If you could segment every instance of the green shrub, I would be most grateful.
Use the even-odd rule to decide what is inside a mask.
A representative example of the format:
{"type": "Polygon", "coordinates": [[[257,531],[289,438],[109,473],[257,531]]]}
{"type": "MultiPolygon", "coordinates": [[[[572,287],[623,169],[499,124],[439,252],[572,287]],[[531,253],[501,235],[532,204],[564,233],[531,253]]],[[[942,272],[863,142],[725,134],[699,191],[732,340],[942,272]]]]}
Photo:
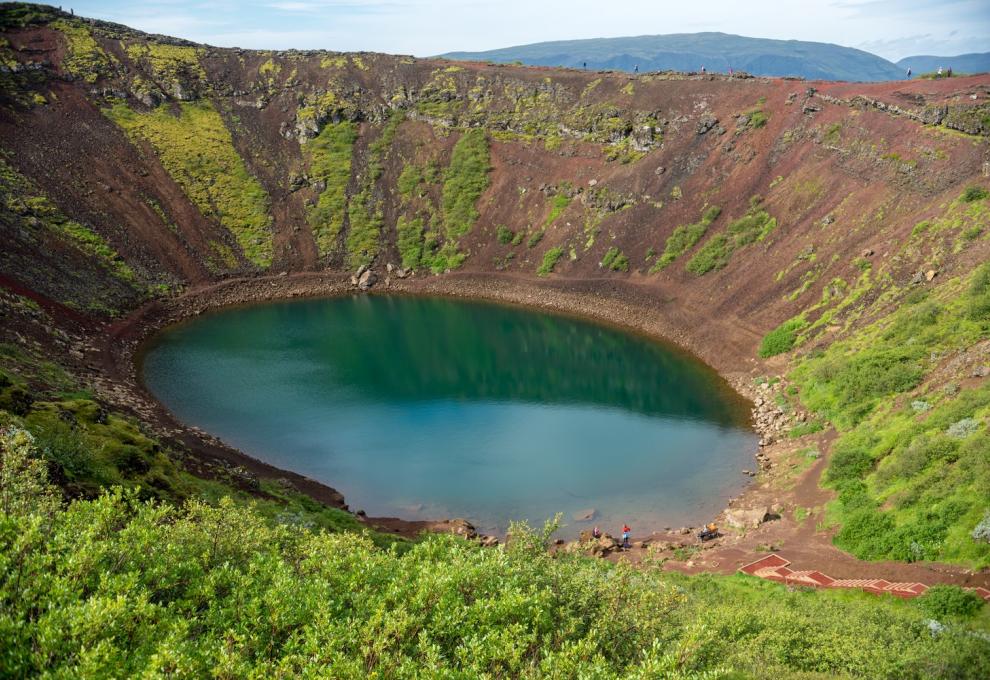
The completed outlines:
{"type": "Polygon", "coordinates": [[[931,587],[925,593],[914,600],[915,604],[927,615],[935,619],[941,619],[959,617],[972,617],[982,609],[984,602],[977,594],[954,585],[939,584],[931,587]]]}
{"type": "Polygon", "coordinates": [[[544,236],[545,232],[542,228],[536,232],[532,233],[527,241],[527,247],[532,248],[536,246],[541,241],[544,236]]]}
{"type": "MultiPolygon", "coordinates": [[[[45,469],[31,453],[31,438],[18,431],[0,433],[0,563],[9,566],[0,581],[4,626],[2,672],[5,677],[130,677],[163,675],[245,677],[529,677],[662,678],[755,677],[984,678],[990,671],[990,646],[963,621],[933,637],[917,607],[855,593],[788,590],[779,585],[742,576],[687,576],[546,550],[556,524],[537,533],[524,524],[512,524],[507,545],[489,549],[451,535],[432,535],[407,551],[379,549],[357,529],[333,535],[300,522],[296,509],[267,518],[257,508],[225,498],[213,505],[197,501],[178,506],[141,502],[135,493],[118,490],[65,505],[47,483],[45,469]]],[[[281,495],[275,484],[264,491],[281,495]]]]}
{"type": "Polygon", "coordinates": [[[876,560],[889,556],[891,544],[895,528],[894,522],[888,515],[873,508],[856,511],[847,515],[840,530],[836,535],[835,540],[837,545],[858,555],[861,559],[876,560]]]}
{"type": "Polygon", "coordinates": [[[714,236],[701,248],[689,262],[687,266],[688,271],[700,276],[712,271],[724,268],[735,251],[754,242],[763,241],[777,226],[776,220],[764,209],[761,196],[753,196],[750,200],[750,206],[746,214],[730,223],[725,233],[714,236]]]}
{"type": "Polygon", "coordinates": [[[835,444],[835,450],[832,456],[825,478],[828,483],[836,483],[849,480],[862,479],[872,468],[874,462],[868,451],[855,443],[848,443],[835,444]]]}
{"type": "Polygon", "coordinates": [[[924,372],[917,359],[917,352],[908,348],[898,348],[892,349],[881,348],[866,350],[843,361],[833,368],[834,372],[831,378],[837,389],[839,407],[856,406],[875,398],[906,391],[916,386],[920,381],[924,372]]]}
{"type": "Polygon", "coordinates": [[[708,241],[691,259],[687,265],[687,270],[699,276],[714,270],[723,268],[727,264],[731,249],[729,238],[724,234],[717,234],[708,241]]]}
{"type": "Polygon", "coordinates": [[[496,230],[497,242],[502,245],[506,245],[512,242],[515,236],[515,233],[504,225],[499,225],[496,230]]]}
{"type": "Polygon", "coordinates": [[[759,349],[759,357],[767,358],[790,351],[795,345],[798,332],[808,325],[803,316],[798,316],[784,322],[764,336],[759,349]]]}
{"type": "Polygon", "coordinates": [[[966,188],[963,194],[961,195],[960,200],[967,203],[985,199],[990,193],[985,188],[973,185],[966,188]]]}
{"type": "Polygon", "coordinates": [[[617,247],[611,247],[605,254],[599,265],[607,270],[628,272],[629,264],[628,257],[623,254],[617,247]]]}
{"type": "Polygon", "coordinates": [[[542,277],[546,277],[553,271],[555,266],[559,260],[564,254],[564,248],[559,246],[551,248],[544,254],[542,263],[537,270],[537,274],[542,277]]]}
{"type": "Polygon", "coordinates": [[[758,129],[765,126],[769,117],[763,110],[751,112],[748,125],[752,129],[758,129]]]}
{"type": "Polygon", "coordinates": [[[981,322],[990,321],[990,263],[985,263],[976,270],[967,293],[967,315],[971,320],[981,322]]]}
{"type": "Polygon", "coordinates": [[[655,273],[667,267],[681,255],[697,243],[704,235],[711,223],[717,219],[721,212],[721,208],[717,206],[710,206],[703,213],[698,223],[676,227],[666,241],[664,251],[650,270],[650,273],[655,273]]]}

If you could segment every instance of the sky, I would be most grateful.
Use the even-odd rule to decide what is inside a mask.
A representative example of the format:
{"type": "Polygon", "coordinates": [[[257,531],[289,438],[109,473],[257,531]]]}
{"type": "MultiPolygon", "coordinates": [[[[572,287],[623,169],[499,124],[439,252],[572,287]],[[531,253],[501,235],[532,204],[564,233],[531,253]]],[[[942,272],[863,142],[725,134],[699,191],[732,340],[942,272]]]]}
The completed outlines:
{"type": "Polygon", "coordinates": [[[990,0],[706,0],[699,2],[660,0],[149,0],[70,0],[62,9],[72,8],[79,15],[115,21],[147,32],[166,34],[216,46],[262,49],[325,49],[339,51],[369,51],[427,56],[453,51],[477,51],[550,40],[717,31],[754,37],[829,42],[870,51],[893,61],[909,55],[927,54],[943,56],[990,51],[990,0]]]}

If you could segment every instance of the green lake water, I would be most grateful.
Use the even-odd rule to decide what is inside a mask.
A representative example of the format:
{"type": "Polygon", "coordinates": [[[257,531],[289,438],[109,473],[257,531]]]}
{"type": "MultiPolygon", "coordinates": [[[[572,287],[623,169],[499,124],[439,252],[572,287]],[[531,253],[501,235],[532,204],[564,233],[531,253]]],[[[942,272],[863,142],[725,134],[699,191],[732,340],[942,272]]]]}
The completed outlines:
{"type": "Polygon", "coordinates": [[[596,524],[615,534],[624,521],[640,536],[665,526],[696,525],[713,517],[745,484],[741,469],[753,466],[757,438],[748,425],[747,406],[711,369],[683,353],[642,337],[580,320],[499,305],[451,300],[361,295],[347,298],[281,302],[210,313],[165,330],[152,341],[143,357],[143,377],[148,388],[183,422],[202,428],[258,459],[311,477],[342,491],[352,509],[363,509],[370,515],[412,519],[466,517],[483,532],[502,533],[512,519],[526,519],[535,525],[561,511],[565,537],[596,524]],[[590,509],[597,515],[591,523],[575,519],[590,509]]]}

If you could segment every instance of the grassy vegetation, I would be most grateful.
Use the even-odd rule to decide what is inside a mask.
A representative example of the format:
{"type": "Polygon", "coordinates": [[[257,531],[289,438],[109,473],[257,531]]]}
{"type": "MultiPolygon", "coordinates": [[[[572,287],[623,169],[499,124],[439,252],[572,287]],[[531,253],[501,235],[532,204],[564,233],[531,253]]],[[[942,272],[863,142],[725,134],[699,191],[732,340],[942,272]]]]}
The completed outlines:
{"type": "Polygon", "coordinates": [[[987,189],[975,185],[967,187],[961,197],[961,201],[968,203],[985,199],[990,195],[987,189]]]}
{"type": "Polygon", "coordinates": [[[671,264],[681,255],[696,244],[704,235],[711,224],[717,219],[722,210],[717,206],[709,206],[703,213],[699,222],[677,227],[667,239],[663,253],[651,268],[649,273],[656,273],[664,269],[671,264]]]}
{"type": "Polygon", "coordinates": [[[515,237],[515,233],[504,225],[499,225],[496,230],[496,238],[498,243],[502,245],[507,245],[511,243],[515,237]]]}
{"type": "Polygon", "coordinates": [[[480,129],[472,129],[465,132],[458,141],[453,150],[450,164],[444,172],[442,198],[443,221],[446,236],[451,239],[456,239],[468,233],[478,218],[476,202],[489,185],[488,173],[490,168],[489,147],[485,131],[480,129]]]}
{"type": "Polygon", "coordinates": [[[347,265],[352,269],[369,264],[373,261],[379,250],[381,231],[384,223],[381,208],[373,197],[371,185],[365,185],[359,193],[351,197],[348,206],[349,228],[345,241],[347,252],[347,265]]]}
{"type": "Polygon", "coordinates": [[[204,215],[215,219],[233,234],[246,257],[259,267],[267,267],[272,263],[273,249],[268,196],[256,178],[252,176],[234,147],[231,135],[220,115],[209,101],[179,103],[179,115],[175,116],[169,106],[163,105],[148,113],[138,113],[121,101],[103,111],[122,128],[135,143],[146,141],[153,147],[164,167],[204,215]]]}
{"type": "Polygon", "coordinates": [[[325,255],[334,249],[343,224],[347,206],[346,190],[351,176],[353,145],[357,138],[357,126],[349,121],[324,126],[319,135],[304,146],[310,157],[309,172],[312,180],[324,182],[325,187],[319,196],[316,204],[308,209],[307,218],[321,255],[325,255]]]}
{"type": "Polygon", "coordinates": [[[600,262],[601,267],[609,270],[626,272],[629,268],[629,262],[628,257],[621,252],[618,247],[610,247],[600,262]]]}
{"type": "Polygon", "coordinates": [[[488,172],[490,168],[489,147],[485,131],[480,129],[472,129],[465,132],[454,146],[450,164],[443,174],[442,200],[441,204],[445,239],[455,244],[458,239],[470,231],[479,215],[476,204],[481,195],[489,186],[488,172]]]}
{"type": "Polygon", "coordinates": [[[170,94],[176,94],[179,88],[185,89],[206,80],[206,74],[199,61],[203,49],[194,47],[164,44],[155,42],[134,42],[126,44],[126,52],[129,58],[140,65],[146,65],[150,70],[150,76],[170,94]]]}
{"type": "Polygon", "coordinates": [[[61,19],[50,23],[51,27],[62,33],[66,41],[66,53],[62,62],[62,67],[72,75],[83,80],[87,83],[93,84],[101,77],[109,75],[116,64],[116,59],[100,47],[86,26],[79,22],[61,19]]]}
{"type": "Polygon", "coordinates": [[[800,387],[801,401],[812,411],[832,421],[840,432],[824,481],[838,491],[838,500],[829,507],[829,520],[841,525],[836,544],[865,559],[942,560],[984,567],[990,564],[990,542],[974,532],[990,507],[990,470],[985,452],[989,450],[990,385],[962,390],[955,384],[925,386],[925,380],[941,358],[990,337],[990,265],[984,264],[965,281],[946,282],[931,295],[906,296],[903,307],[850,337],[804,358],[790,376],[800,387]]]}
{"type": "MultiPolygon", "coordinates": [[[[0,150],[0,207],[17,215],[19,221],[29,225],[33,223],[93,259],[116,278],[134,288],[140,287],[134,271],[100,234],[82,223],[69,219],[35,184],[15,170],[9,163],[4,153],[0,150]]],[[[63,300],[72,307],[98,310],[96,306],[83,304],[74,300],[63,300]]]]}
{"type": "Polygon", "coordinates": [[[382,129],[378,137],[368,145],[367,166],[362,178],[360,191],[351,197],[348,203],[348,231],[345,240],[347,254],[346,261],[348,267],[355,269],[372,263],[379,252],[381,236],[384,223],[381,201],[375,196],[375,184],[384,172],[384,160],[404,119],[404,113],[396,110],[390,117],[382,129]]]}
{"type": "MultiPolygon", "coordinates": [[[[143,431],[138,422],[104,407],[68,373],[55,363],[28,354],[19,348],[0,344],[0,433],[15,429],[31,440],[34,453],[57,478],[62,489],[71,497],[95,498],[109,488],[124,489],[142,502],[164,502],[179,504],[193,500],[217,504],[223,497],[250,508],[268,521],[295,524],[332,531],[365,532],[353,514],[318,503],[279,480],[259,480],[239,467],[213,466],[210,480],[193,476],[183,469],[184,456],[143,431]]],[[[369,534],[376,545],[389,546],[402,541],[387,535],[369,534]]]]}
{"type": "Polygon", "coordinates": [[[751,243],[763,241],[776,227],[776,220],[764,209],[761,197],[755,196],[750,200],[750,207],[745,216],[731,222],[724,233],[716,235],[703,245],[687,264],[688,271],[700,276],[712,271],[724,268],[728,263],[733,253],[751,243]]]}
{"type": "Polygon", "coordinates": [[[800,315],[786,321],[771,331],[762,339],[758,355],[763,358],[767,358],[790,351],[796,343],[798,332],[807,326],[807,321],[800,315]]]}
{"type": "Polygon", "coordinates": [[[414,269],[420,266],[423,253],[423,236],[424,228],[423,221],[420,217],[409,219],[401,215],[397,221],[396,227],[397,231],[397,244],[401,258],[402,266],[407,269],[414,269]]]}
{"type": "Polygon", "coordinates": [[[744,129],[754,130],[759,129],[765,126],[769,119],[769,115],[761,108],[766,104],[766,99],[761,97],[756,106],[741,114],[746,117],[746,121],[744,125],[744,129]]]}
{"type": "Polygon", "coordinates": [[[527,240],[527,247],[532,248],[539,244],[543,238],[545,234],[545,230],[543,228],[532,233],[527,240]]]}
{"type": "Polygon", "coordinates": [[[95,677],[107,675],[250,676],[412,677],[731,677],[810,677],[815,674],[878,678],[985,677],[990,668],[987,641],[970,633],[965,612],[943,617],[951,624],[935,637],[922,622],[927,613],[908,603],[852,593],[789,592],[777,585],[739,577],[684,577],[577,556],[550,556],[545,548],[553,526],[540,533],[514,524],[508,548],[485,549],[453,536],[434,536],[406,551],[384,550],[355,533],[330,533],[283,517],[272,520],[254,508],[227,499],[211,505],[195,500],[180,506],[142,502],[134,492],[115,491],[62,506],[47,479],[30,436],[16,428],[1,435],[0,509],[0,596],[4,642],[0,674],[16,677],[46,673],[95,677]]]}
{"type": "Polygon", "coordinates": [[[420,168],[414,164],[405,164],[397,182],[397,188],[401,196],[407,200],[411,199],[424,180],[423,174],[420,168]]]}
{"type": "Polygon", "coordinates": [[[551,202],[551,210],[543,224],[544,230],[553,224],[569,205],[572,200],[563,193],[558,193],[553,198],[551,202]]]}
{"type": "Polygon", "coordinates": [[[545,277],[552,273],[557,263],[565,253],[564,247],[557,246],[551,248],[544,254],[542,262],[537,270],[537,274],[542,277],[545,277]]]}

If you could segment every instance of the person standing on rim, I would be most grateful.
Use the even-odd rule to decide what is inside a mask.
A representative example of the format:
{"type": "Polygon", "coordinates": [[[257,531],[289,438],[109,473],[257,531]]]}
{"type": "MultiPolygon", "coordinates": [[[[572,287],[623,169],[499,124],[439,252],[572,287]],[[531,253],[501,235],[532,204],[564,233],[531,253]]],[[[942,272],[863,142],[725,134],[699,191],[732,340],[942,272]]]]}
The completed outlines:
{"type": "Polygon", "coordinates": [[[625,523],[622,528],[622,545],[623,549],[630,549],[630,544],[629,540],[631,535],[631,531],[630,527],[625,523]]]}

